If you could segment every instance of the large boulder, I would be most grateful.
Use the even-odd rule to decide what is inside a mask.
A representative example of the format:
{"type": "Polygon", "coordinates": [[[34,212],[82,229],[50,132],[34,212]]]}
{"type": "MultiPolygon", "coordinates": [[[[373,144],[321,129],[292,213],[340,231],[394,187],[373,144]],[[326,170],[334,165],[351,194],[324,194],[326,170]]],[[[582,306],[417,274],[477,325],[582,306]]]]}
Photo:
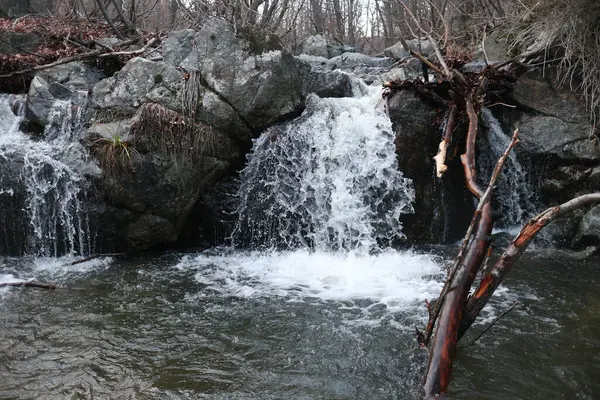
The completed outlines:
{"type": "MultiPolygon", "coordinates": [[[[428,40],[413,39],[406,41],[408,48],[414,51],[418,52],[426,57],[433,54],[433,48],[428,40]]],[[[410,56],[410,54],[404,47],[401,41],[398,41],[397,43],[389,47],[384,50],[384,55],[395,60],[400,60],[410,56]]]]}
{"type": "Polygon", "coordinates": [[[316,63],[312,64],[305,60],[305,57],[299,56],[296,57],[302,81],[302,88],[304,96],[312,93],[316,94],[320,97],[352,97],[354,93],[353,88],[354,87],[353,78],[347,73],[337,70],[330,70],[316,63]]]}
{"type": "Polygon", "coordinates": [[[143,250],[176,241],[199,197],[227,173],[240,156],[237,146],[225,135],[214,128],[200,122],[192,123],[180,114],[155,103],[144,103],[132,118],[109,122],[97,122],[88,129],[86,142],[99,161],[104,173],[100,186],[111,206],[128,211],[126,215],[117,214],[119,222],[106,218],[106,212],[97,219],[109,229],[113,226],[122,226],[127,234],[124,238],[130,250],[143,250]]]}
{"type": "Polygon", "coordinates": [[[355,52],[355,49],[342,43],[330,36],[321,34],[310,36],[303,40],[298,50],[299,54],[303,54],[327,58],[332,58],[345,53],[355,52]]]}
{"type": "Polygon", "coordinates": [[[62,124],[61,116],[58,111],[67,107],[71,108],[70,112],[79,112],[87,107],[88,93],[95,84],[105,77],[102,72],[81,62],[72,62],[38,72],[31,82],[26,102],[25,121],[26,130],[32,133],[41,133],[50,129],[51,125],[58,126],[62,124]],[[66,104],[57,104],[61,101],[66,104]]]}
{"type": "MultiPolygon", "coordinates": [[[[197,73],[201,85],[214,94],[212,100],[207,104],[201,103],[198,115],[213,115],[207,107],[219,108],[215,105],[218,101],[225,102],[231,112],[236,114],[255,135],[268,126],[289,116],[298,114],[303,107],[302,86],[300,75],[294,57],[284,50],[273,50],[260,53],[255,52],[256,49],[265,50],[265,46],[259,46],[254,42],[246,39],[236,31],[232,25],[222,19],[208,19],[199,31],[192,35],[190,31],[175,32],[168,37],[165,44],[165,61],[184,70],[193,75],[197,73]]],[[[221,114],[226,112],[224,106],[219,106],[221,114]]]]}

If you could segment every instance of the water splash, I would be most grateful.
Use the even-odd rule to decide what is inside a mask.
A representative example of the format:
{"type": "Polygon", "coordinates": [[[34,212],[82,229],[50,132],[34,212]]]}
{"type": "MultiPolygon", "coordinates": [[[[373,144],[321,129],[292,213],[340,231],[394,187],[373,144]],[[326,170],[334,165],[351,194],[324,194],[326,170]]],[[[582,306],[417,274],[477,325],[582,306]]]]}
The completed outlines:
{"type": "Polygon", "coordinates": [[[383,112],[374,107],[381,95],[377,92],[361,98],[319,98],[313,95],[307,100],[307,108],[303,115],[295,120],[270,129],[254,142],[254,149],[241,176],[239,219],[233,234],[233,244],[252,247],[307,248],[321,250],[370,252],[377,249],[381,243],[387,243],[402,236],[402,228],[399,218],[402,213],[411,213],[414,194],[411,181],[398,170],[394,143],[395,137],[389,120],[383,112]]]}
{"type": "MultiPolygon", "coordinates": [[[[13,196],[23,198],[17,202],[22,205],[20,211],[23,215],[19,217],[26,222],[24,237],[26,242],[24,248],[26,253],[43,256],[55,256],[65,253],[89,254],[91,243],[87,216],[83,199],[87,182],[85,176],[94,173],[95,166],[89,162],[89,156],[85,149],[79,142],[82,126],[81,107],[75,110],[70,101],[57,100],[53,105],[49,115],[50,123],[45,127],[44,139],[35,139],[19,131],[19,127],[23,119],[22,106],[16,117],[11,110],[8,97],[0,97],[0,120],[4,121],[0,131],[0,174],[1,196],[13,196]]],[[[18,216],[2,215],[2,220],[7,221],[18,216]]]]}
{"type": "MultiPolygon", "coordinates": [[[[503,214],[503,218],[496,225],[501,228],[513,228],[521,225],[536,212],[535,197],[524,168],[519,161],[513,150],[509,156],[497,181],[497,196],[499,211],[503,214]]],[[[480,141],[479,152],[483,155],[478,162],[478,174],[481,178],[489,179],[498,159],[510,144],[511,139],[504,133],[500,124],[489,109],[483,108],[481,114],[483,122],[489,127],[487,140],[486,144],[480,141]]]]}

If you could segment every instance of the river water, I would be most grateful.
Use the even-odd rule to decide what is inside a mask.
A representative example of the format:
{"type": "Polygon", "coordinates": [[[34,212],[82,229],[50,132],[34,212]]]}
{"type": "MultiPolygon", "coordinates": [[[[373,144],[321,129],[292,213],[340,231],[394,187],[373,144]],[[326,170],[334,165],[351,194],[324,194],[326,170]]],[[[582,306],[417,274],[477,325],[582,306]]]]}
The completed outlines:
{"type": "MultiPolygon", "coordinates": [[[[419,380],[426,358],[413,337],[413,325],[422,326],[426,318],[423,301],[439,291],[445,267],[456,249],[447,247],[441,251],[389,252],[374,256],[306,252],[242,253],[217,248],[200,254],[168,254],[126,259],[106,258],[66,267],[71,258],[1,259],[0,279],[31,278],[65,284],[70,288],[51,291],[23,288],[0,289],[0,346],[0,399],[197,399],[418,399],[419,380]]],[[[459,349],[450,396],[455,399],[596,399],[600,394],[600,296],[597,290],[600,279],[597,260],[584,262],[561,252],[538,250],[525,255],[483,318],[488,320],[517,300],[521,303],[473,345],[459,349]]],[[[480,324],[473,327],[473,335],[484,326],[480,324]]]]}

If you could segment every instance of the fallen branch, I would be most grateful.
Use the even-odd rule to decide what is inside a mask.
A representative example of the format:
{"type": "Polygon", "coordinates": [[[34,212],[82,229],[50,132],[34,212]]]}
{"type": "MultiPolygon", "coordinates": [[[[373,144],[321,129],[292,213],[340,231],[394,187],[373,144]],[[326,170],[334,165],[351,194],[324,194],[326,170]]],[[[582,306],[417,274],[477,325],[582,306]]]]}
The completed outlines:
{"type": "Polygon", "coordinates": [[[54,284],[28,281],[22,282],[8,282],[0,283],[0,287],[28,287],[44,289],[53,290],[61,288],[65,288],[63,286],[54,284]]]}
{"type": "Polygon", "coordinates": [[[528,221],[500,258],[483,278],[478,287],[468,301],[465,308],[465,313],[458,334],[460,339],[474,322],[481,311],[487,303],[508,272],[513,267],[515,262],[526,249],[538,232],[548,224],[557,218],[565,215],[583,207],[592,204],[600,203],[600,193],[593,193],[577,197],[563,204],[548,209],[528,221]]]}
{"type": "MultiPolygon", "coordinates": [[[[71,62],[93,57],[97,57],[104,54],[113,54],[116,52],[110,52],[104,48],[86,53],[82,53],[61,59],[58,60],[52,63],[42,65],[29,68],[23,70],[15,71],[5,75],[0,75],[0,79],[13,77],[51,68],[53,67],[71,62]]],[[[133,39],[127,40],[114,45],[118,47],[123,46],[130,45],[139,41],[139,38],[135,38],[133,39]]]]}
{"type": "MultiPolygon", "coordinates": [[[[432,312],[424,335],[417,335],[421,341],[421,346],[428,344],[437,320],[437,329],[431,346],[429,359],[423,387],[427,396],[435,396],[445,393],[449,384],[454,354],[460,335],[458,334],[463,318],[464,305],[467,300],[467,295],[479,269],[488,255],[490,236],[493,226],[492,210],[490,202],[495,183],[501,172],[510,152],[518,142],[518,130],[515,130],[511,142],[497,163],[485,192],[479,196],[480,200],[464,239],[458,255],[432,312]]],[[[471,123],[477,123],[476,119],[471,119],[471,123]]],[[[474,145],[468,149],[474,152],[474,145]]],[[[470,124],[469,131],[473,134],[470,124]]]]}
{"type": "Polygon", "coordinates": [[[121,254],[117,253],[107,253],[105,254],[98,254],[89,256],[79,260],[74,261],[68,264],[65,265],[67,266],[71,266],[86,262],[100,257],[107,257],[119,255],[121,254]]]}
{"type": "Polygon", "coordinates": [[[131,51],[124,51],[112,52],[101,54],[97,57],[103,58],[102,57],[114,56],[127,55],[137,55],[142,54],[147,51],[148,48],[156,43],[158,40],[157,38],[153,38],[147,42],[145,46],[140,49],[131,51]]]}

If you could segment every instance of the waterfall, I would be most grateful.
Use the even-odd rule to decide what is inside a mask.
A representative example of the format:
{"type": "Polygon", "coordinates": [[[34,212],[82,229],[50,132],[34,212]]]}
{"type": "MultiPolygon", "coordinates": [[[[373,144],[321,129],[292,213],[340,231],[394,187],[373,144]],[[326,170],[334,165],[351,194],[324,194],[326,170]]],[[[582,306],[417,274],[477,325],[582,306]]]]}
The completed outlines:
{"type": "MultiPolygon", "coordinates": [[[[519,227],[529,218],[535,214],[536,208],[534,201],[534,193],[528,180],[528,176],[513,150],[510,154],[497,181],[496,198],[498,202],[498,209],[504,216],[496,225],[501,228],[510,228],[519,227]]],[[[488,132],[487,143],[482,143],[478,150],[482,156],[478,162],[478,175],[484,179],[489,179],[498,160],[510,143],[511,139],[504,132],[499,122],[488,108],[483,108],[481,114],[483,122],[488,126],[488,132]]]]}
{"type": "Polygon", "coordinates": [[[381,91],[359,98],[320,98],[314,95],[309,96],[305,113],[295,120],[269,129],[254,142],[253,152],[248,156],[248,163],[241,176],[239,218],[233,234],[233,244],[252,247],[305,248],[320,250],[370,252],[403,236],[399,218],[402,213],[411,213],[414,199],[413,183],[399,171],[395,151],[395,137],[389,120],[382,110],[376,108],[377,101],[381,99],[381,91]]]}
{"type": "Polygon", "coordinates": [[[20,249],[8,248],[4,251],[11,253],[25,252],[32,255],[55,256],[65,253],[89,254],[91,243],[89,228],[83,200],[87,183],[85,176],[96,173],[97,167],[89,161],[88,153],[79,141],[82,130],[82,107],[73,107],[70,101],[56,100],[53,105],[48,116],[50,123],[46,126],[42,138],[35,138],[21,132],[19,128],[23,119],[23,105],[18,106],[17,115],[12,112],[8,96],[2,96],[0,102],[0,204],[13,204],[12,212],[4,207],[0,212],[0,221],[4,224],[5,246],[20,246],[20,249]],[[20,235],[26,243],[20,243],[19,239],[10,240],[10,235],[20,235]]]}

